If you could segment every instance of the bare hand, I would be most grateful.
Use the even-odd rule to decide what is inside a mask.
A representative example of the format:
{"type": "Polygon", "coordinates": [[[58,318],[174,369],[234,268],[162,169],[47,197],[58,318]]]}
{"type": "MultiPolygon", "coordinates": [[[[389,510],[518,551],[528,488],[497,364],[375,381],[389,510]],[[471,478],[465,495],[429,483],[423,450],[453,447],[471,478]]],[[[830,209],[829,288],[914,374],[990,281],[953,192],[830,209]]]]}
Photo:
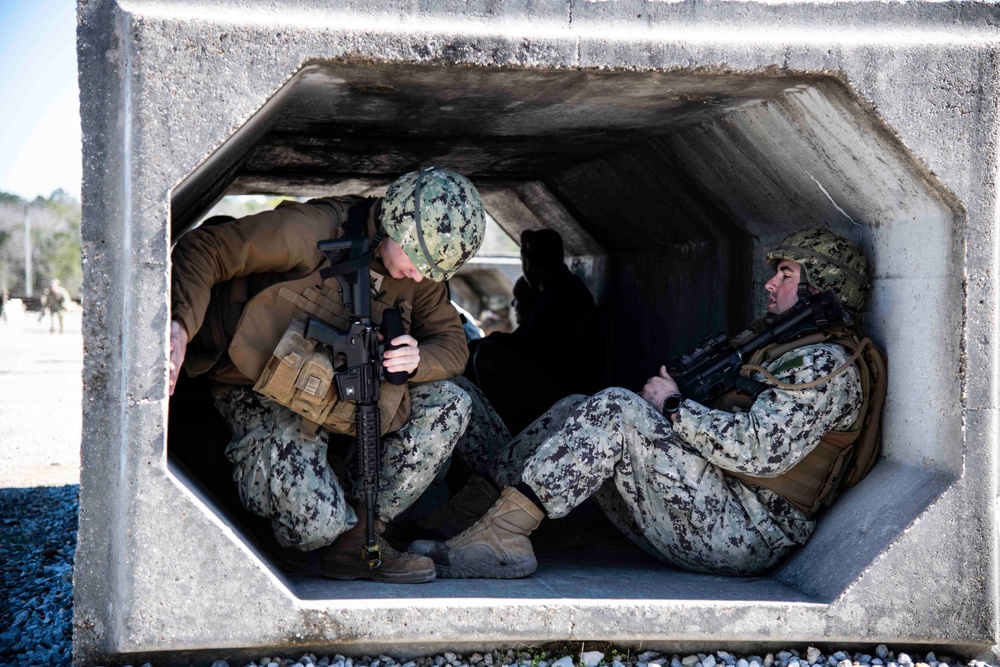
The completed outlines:
{"type": "Polygon", "coordinates": [[[173,395],[186,352],[186,348],[188,341],[188,333],[182,323],[177,320],[172,320],[171,324],[170,341],[169,382],[169,394],[173,395]]]}
{"type": "Polygon", "coordinates": [[[664,399],[672,395],[680,395],[679,387],[667,372],[665,366],[660,366],[659,375],[649,378],[644,386],[640,395],[658,411],[660,410],[663,405],[664,399]]]}
{"type": "Polygon", "coordinates": [[[386,371],[391,372],[403,371],[409,374],[416,370],[419,364],[420,356],[418,341],[409,335],[405,334],[390,340],[391,344],[403,346],[396,349],[385,351],[383,355],[383,365],[386,371]]]}

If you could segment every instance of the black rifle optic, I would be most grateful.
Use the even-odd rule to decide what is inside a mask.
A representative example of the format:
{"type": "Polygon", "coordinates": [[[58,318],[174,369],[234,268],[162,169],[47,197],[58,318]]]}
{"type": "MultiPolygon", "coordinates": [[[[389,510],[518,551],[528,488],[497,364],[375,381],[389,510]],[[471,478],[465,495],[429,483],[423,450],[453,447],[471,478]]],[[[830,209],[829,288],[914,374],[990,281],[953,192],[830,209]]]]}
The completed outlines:
{"type": "MultiPolygon", "coordinates": [[[[693,350],[674,357],[669,373],[678,385],[683,398],[689,398],[701,404],[709,404],[726,392],[736,389],[754,399],[769,386],[738,374],[746,357],[761,348],[774,343],[785,343],[829,327],[848,326],[854,323],[831,289],[815,295],[800,292],[798,302],[769,325],[767,329],[742,343],[731,342],[723,332],[703,339],[693,350]]],[[[665,413],[674,412],[680,407],[682,396],[672,396],[665,403],[665,413]]]]}
{"type": "Polygon", "coordinates": [[[308,318],[303,337],[327,345],[336,371],[334,376],[340,400],[356,401],[356,433],[366,509],[366,543],[362,548],[362,557],[373,570],[382,563],[375,527],[377,494],[381,486],[381,450],[379,400],[381,379],[396,385],[406,383],[408,375],[405,371],[385,372],[382,363],[382,350],[396,348],[388,342],[404,333],[401,316],[397,309],[387,309],[383,314],[381,330],[385,343],[378,341],[379,329],[371,322],[371,293],[370,264],[373,256],[368,239],[360,235],[347,238],[322,241],[317,246],[331,262],[331,267],[321,271],[322,278],[336,277],[341,284],[344,304],[348,314],[349,324],[347,331],[341,332],[315,319],[308,318]]]}

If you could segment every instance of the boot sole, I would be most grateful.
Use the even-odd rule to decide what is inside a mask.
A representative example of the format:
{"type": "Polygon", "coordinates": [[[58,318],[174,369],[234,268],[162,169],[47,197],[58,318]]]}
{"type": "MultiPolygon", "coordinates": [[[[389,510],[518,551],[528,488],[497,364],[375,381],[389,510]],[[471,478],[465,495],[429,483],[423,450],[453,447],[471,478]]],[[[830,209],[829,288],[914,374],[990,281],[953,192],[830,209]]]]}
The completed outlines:
{"type": "Polygon", "coordinates": [[[426,583],[432,581],[436,578],[436,571],[424,571],[393,575],[386,575],[383,573],[366,572],[354,574],[341,573],[331,574],[324,572],[324,577],[334,580],[348,581],[359,580],[369,580],[378,583],[407,584],[413,584],[426,583]]]}
{"type": "Polygon", "coordinates": [[[437,577],[447,579],[482,578],[497,579],[513,579],[526,577],[534,573],[537,568],[537,561],[535,557],[515,564],[499,565],[492,565],[480,563],[474,563],[458,565],[436,565],[437,577]]]}

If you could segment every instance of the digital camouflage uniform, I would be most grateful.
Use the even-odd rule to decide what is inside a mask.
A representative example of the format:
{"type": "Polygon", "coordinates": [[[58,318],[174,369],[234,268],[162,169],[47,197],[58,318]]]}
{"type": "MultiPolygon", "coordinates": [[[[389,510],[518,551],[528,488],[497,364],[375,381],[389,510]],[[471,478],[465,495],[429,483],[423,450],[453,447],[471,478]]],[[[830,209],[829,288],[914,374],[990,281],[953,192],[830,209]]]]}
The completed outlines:
{"type": "MultiPolygon", "coordinates": [[[[615,524],[640,545],[666,561],[693,571],[748,575],[767,569],[793,548],[806,542],[816,524],[770,490],[752,489],[725,474],[727,470],[768,477],[787,471],[812,449],[826,432],[849,427],[857,417],[863,397],[857,368],[853,368],[817,387],[799,391],[768,389],[745,414],[713,410],[686,399],[674,425],[640,396],[621,388],[609,388],[591,397],[571,396],[560,402],[505,446],[496,441],[462,442],[458,447],[475,471],[495,451],[488,471],[500,487],[526,482],[541,500],[549,518],[560,518],[592,495],[615,524]]],[[[800,385],[826,376],[849,359],[845,349],[831,343],[798,348],[765,365],[779,380],[800,385]]],[[[490,424],[489,407],[473,395],[473,423],[490,424]]],[[[489,427],[480,427],[479,433],[489,434],[489,427]]]]}
{"type": "Polygon", "coordinates": [[[462,389],[470,399],[470,411],[467,428],[454,449],[471,472],[484,478],[490,477],[493,469],[493,461],[512,439],[509,431],[503,421],[480,389],[468,379],[463,376],[458,376],[451,381],[462,389]]]}
{"type": "MultiPolygon", "coordinates": [[[[247,387],[238,387],[216,398],[216,405],[234,433],[225,453],[235,464],[233,476],[243,505],[256,514],[270,518],[275,536],[281,545],[310,550],[325,546],[357,522],[356,515],[347,500],[357,501],[361,496],[356,479],[349,499],[327,460],[328,434],[322,430],[312,437],[301,433],[301,417],[247,387]]],[[[419,497],[442,468],[468,421],[470,398],[450,380],[410,384],[411,417],[400,430],[383,437],[382,473],[386,484],[378,496],[378,512],[381,519],[389,522],[419,497]]]]}

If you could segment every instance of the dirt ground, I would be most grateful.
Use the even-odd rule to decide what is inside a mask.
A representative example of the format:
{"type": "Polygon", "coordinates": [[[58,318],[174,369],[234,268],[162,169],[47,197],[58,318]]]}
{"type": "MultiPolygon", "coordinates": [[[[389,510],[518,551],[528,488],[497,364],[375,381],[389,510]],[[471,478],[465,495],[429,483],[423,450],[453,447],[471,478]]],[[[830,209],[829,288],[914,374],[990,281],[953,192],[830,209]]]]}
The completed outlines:
{"type": "Polygon", "coordinates": [[[81,426],[83,348],[81,330],[81,312],[78,308],[64,313],[64,325],[62,335],[56,320],[54,333],[50,333],[49,315],[40,322],[37,313],[25,313],[17,301],[11,301],[6,310],[7,320],[0,318],[0,488],[12,488],[74,484],[79,482],[81,426]]]}

